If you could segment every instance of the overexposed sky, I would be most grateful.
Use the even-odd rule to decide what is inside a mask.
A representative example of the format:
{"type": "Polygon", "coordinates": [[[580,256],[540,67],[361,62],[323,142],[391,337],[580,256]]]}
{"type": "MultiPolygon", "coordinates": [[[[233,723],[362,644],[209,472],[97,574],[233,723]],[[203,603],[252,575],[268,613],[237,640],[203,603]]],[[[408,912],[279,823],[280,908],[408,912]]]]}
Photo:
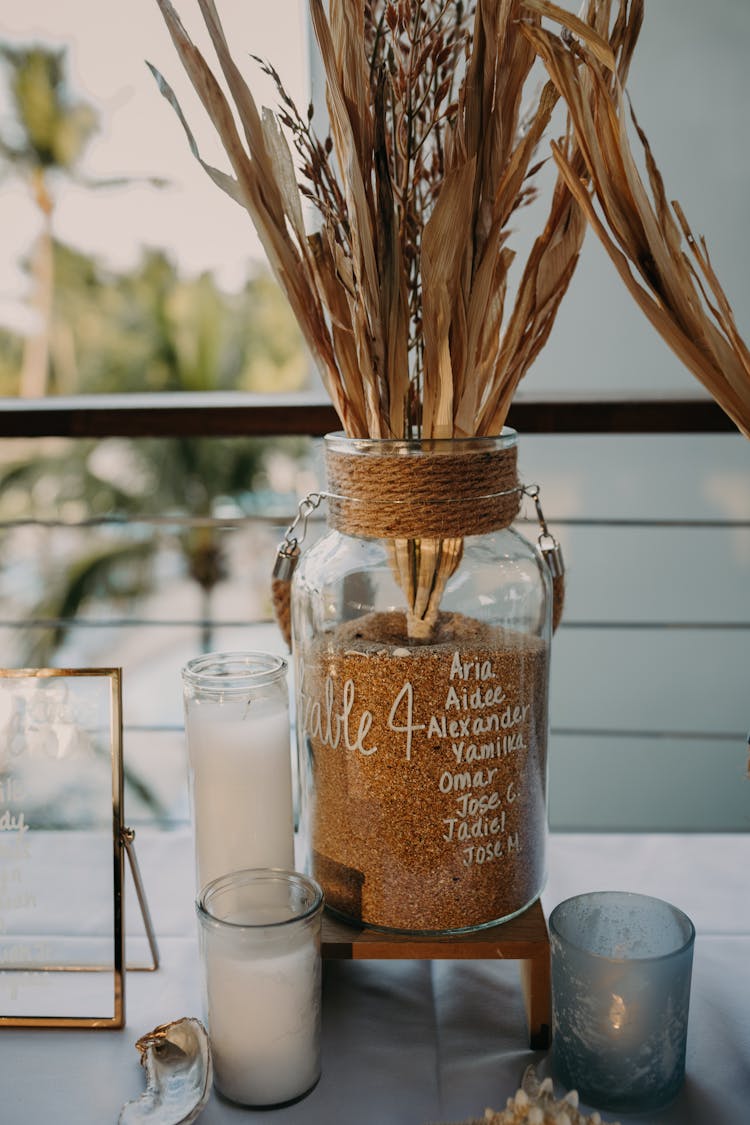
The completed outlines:
{"type": "MultiPolygon", "coordinates": [[[[223,169],[227,163],[178,60],[155,0],[126,0],[118,4],[92,0],[3,0],[0,40],[24,44],[35,42],[69,46],[69,75],[74,92],[97,108],[101,128],[88,147],[82,169],[89,178],[158,177],[170,181],[170,187],[160,190],[140,185],[96,191],[58,185],[55,229],[59,237],[117,267],[131,266],[144,246],[168,247],[186,271],[214,270],[229,285],[241,279],[250,261],[264,258],[251,223],[245,212],[213,185],[193,157],[175,113],[160,94],[144,60],[151,61],[175,89],[204,156],[223,169]]],[[[243,67],[258,101],[276,106],[276,93],[249,57],[252,53],[273,62],[297,104],[304,109],[309,99],[304,0],[221,0],[218,6],[236,59],[243,67]]],[[[39,218],[24,186],[6,178],[0,182],[0,316],[6,319],[24,289],[17,261],[30,249],[39,218]]],[[[175,5],[194,40],[212,57],[195,0],[175,0],[175,5]]],[[[3,90],[0,113],[8,112],[3,90]]]]}
{"type": "MultiPolygon", "coordinates": [[[[73,88],[98,108],[102,127],[86,154],[86,172],[92,176],[161,176],[174,186],[162,191],[140,186],[114,191],[61,190],[55,221],[58,236],[116,266],[132,265],[143,246],[169,247],[185,271],[212,270],[225,285],[236,284],[263,255],[248,216],[211,182],[192,156],[178,120],[158,91],[144,61],[152,61],[175,88],[206,159],[224,168],[226,163],[174,51],[155,0],[1,0],[0,39],[69,43],[73,88]]],[[[747,107],[750,103],[750,0],[650,0],[628,84],[640,122],[650,139],[669,197],[679,199],[696,234],[706,234],[712,258],[745,338],[750,340],[750,145],[747,107]]],[[[592,234],[587,236],[579,269],[557,319],[551,343],[534,363],[527,389],[543,393],[622,386],[650,391],[695,389],[694,380],[647,323],[592,234]]],[[[309,100],[306,34],[307,0],[216,0],[236,58],[242,64],[259,101],[275,106],[277,97],[248,55],[255,54],[272,60],[301,109],[309,100]]],[[[0,318],[22,320],[22,279],[16,261],[31,246],[38,218],[23,188],[0,180],[0,318]]],[[[197,43],[206,44],[196,0],[173,0],[197,43]]],[[[539,229],[527,212],[515,218],[529,236],[539,229]]],[[[565,7],[576,8],[579,0],[562,0],[565,7]]]]}

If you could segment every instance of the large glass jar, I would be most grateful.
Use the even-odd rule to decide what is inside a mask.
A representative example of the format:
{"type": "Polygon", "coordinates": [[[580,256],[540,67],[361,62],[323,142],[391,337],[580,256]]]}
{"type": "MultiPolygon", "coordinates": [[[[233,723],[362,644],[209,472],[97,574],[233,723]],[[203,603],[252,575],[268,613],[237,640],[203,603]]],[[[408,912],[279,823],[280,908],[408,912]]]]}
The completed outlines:
{"type": "Polygon", "coordinates": [[[516,434],[506,429],[500,437],[414,441],[326,438],[328,533],[303,555],[294,577],[292,608],[300,763],[303,781],[302,834],[309,848],[308,868],[325,890],[327,906],[351,921],[404,932],[443,933],[481,928],[519,913],[537,898],[544,882],[546,826],[546,754],[551,581],[539,551],[510,527],[522,498],[516,472],[516,434]]]}

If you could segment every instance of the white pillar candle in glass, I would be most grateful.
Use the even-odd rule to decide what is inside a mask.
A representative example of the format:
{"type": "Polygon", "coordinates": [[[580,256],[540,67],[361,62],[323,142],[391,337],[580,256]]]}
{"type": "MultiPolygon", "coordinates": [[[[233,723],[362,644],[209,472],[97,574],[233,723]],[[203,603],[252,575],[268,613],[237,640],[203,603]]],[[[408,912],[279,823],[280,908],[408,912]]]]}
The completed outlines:
{"type": "Polygon", "coordinates": [[[197,889],[218,877],[239,869],[254,867],[294,868],[294,843],[287,663],[282,657],[254,652],[208,654],[190,661],[183,670],[183,689],[190,776],[190,787],[196,845],[197,889]]]}
{"type": "Polygon", "coordinates": [[[320,1074],[320,1005],[321,999],[320,924],[323,901],[322,891],[312,879],[292,871],[258,869],[235,872],[210,883],[197,901],[203,963],[205,1016],[212,1050],[215,1086],[223,1096],[240,1104],[259,1108],[284,1104],[301,1098],[315,1086],[320,1074]]]}

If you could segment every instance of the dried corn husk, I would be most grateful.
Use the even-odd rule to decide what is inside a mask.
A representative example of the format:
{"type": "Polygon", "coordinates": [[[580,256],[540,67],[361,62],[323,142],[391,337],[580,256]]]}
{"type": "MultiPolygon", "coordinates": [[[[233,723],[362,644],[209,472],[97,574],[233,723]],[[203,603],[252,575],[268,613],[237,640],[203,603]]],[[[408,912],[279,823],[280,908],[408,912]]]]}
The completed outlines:
{"type": "MultiPolygon", "coordinates": [[[[542,0],[525,0],[537,12],[550,15],[574,36],[557,35],[538,26],[527,26],[524,32],[544,61],[552,81],[566,103],[577,145],[587,168],[584,178],[560,145],[551,144],[561,174],[608,253],[624,283],[652,325],[746,436],[750,436],[750,352],[738,332],[733,312],[713,268],[704,238],[696,239],[679,203],[670,202],[646,135],[626,102],[622,76],[589,33],[577,39],[580,29],[576,20],[542,0]],[[649,185],[644,184],[631,148],[628,127],[629,118],[643,151],[649,185]]],[[[639,26],[643,16],[642,0],[621,1],[618,18],[622,26],[627,19],[639,26]]]]}

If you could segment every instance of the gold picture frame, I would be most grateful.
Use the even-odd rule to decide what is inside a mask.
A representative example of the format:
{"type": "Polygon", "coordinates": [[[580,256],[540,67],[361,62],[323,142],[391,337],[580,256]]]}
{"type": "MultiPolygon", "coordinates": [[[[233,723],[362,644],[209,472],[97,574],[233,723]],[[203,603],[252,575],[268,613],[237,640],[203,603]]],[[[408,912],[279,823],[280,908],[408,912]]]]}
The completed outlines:
{"type": "Polygon", "coordinates": [[[134,832],[123,823],[123,737],[121,668],[0,669],[0,1027],[73,1028],[122,1028],[125,1022],[124,858],[127,854],[153,963],[135,967],[151,971],[158,968],[159,956],[134,848],[134,832]]]}

